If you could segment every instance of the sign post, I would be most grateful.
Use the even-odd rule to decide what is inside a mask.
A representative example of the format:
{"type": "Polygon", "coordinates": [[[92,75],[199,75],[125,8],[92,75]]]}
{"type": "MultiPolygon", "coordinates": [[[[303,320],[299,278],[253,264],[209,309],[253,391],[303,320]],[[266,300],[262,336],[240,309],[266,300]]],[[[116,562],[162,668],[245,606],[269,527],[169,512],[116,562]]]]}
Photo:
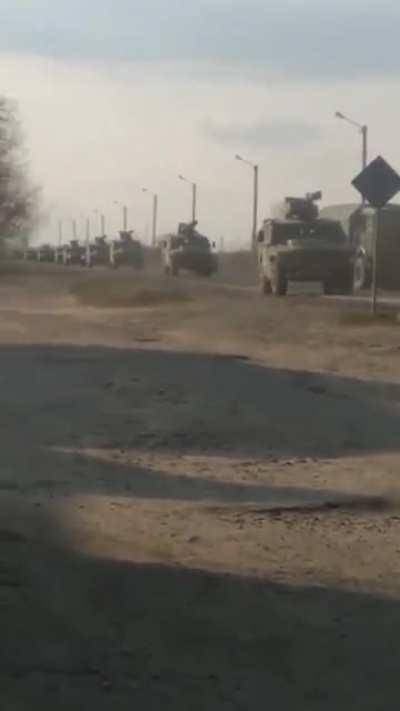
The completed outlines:
{"type": "Polygon", "coordinates": [[[372,287],[371,310],[372,315],[376,315],[377,297],[377,251],[379,235],[380,228],[381,212],[381,208],[376,208],[375,225],[375,230],[373,248],[373,264],[372,287]]]}
{"type": "Polygon", "coordinates": [[[373,273],[371,299],[371,308],[372,314],[376,314],[377,302],[378,270],[378,245],[380,234],[380,227],[382,222],[381,215],[382,210],[387,204],[400,190],[400,177],[394,169],[379,155],[377,158],[364,168],[362,172],[352,181],[352,185],[356,188],[366,202],[367,201],[376,211],[376,226],[374,238],[373,257],[373,273]]]}

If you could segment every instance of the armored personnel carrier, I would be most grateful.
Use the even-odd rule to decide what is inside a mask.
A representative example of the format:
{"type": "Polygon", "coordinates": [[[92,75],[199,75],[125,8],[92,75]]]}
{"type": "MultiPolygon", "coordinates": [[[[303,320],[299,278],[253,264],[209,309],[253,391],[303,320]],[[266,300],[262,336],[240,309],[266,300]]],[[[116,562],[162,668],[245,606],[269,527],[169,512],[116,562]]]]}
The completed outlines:
{"type": "MultiPolygon", "coordinates": [[[[370,287],[372,282],[375,239],[378,227],[376,210],[367,205],[349,204],[327,206],[321,210],[321,216],[341,220],[348,242],[355,248],[354,285],[354,290],[358,291],[370,287]]],[[[398,290],[400,286],[400,208],[398,204],[389,203],[380,211],[379,224],[379,236],[377,244],[377,280],[379,288],[390,290],[398,290]]]]}
{"type": "Polygon", "coordinates": [[[321,192],[307,194],[305,198],[288,197],[280,207],[278,216],[265,221],[258,235],[258,266],[261,290],[263,294],[286,295],[289,281],[305,282],[312,281],[321,281],[325,294],[351,294],[353,286],[354,258],[354,249],[349,245],[340,221],[320,218],[316,202],[322,198],[321,192]]]}
{"type": "Polygon", "coordinates": [[[142,270],[144,267],[144,252],[142,244],[138,240],[134,238],[134,231],[121,231],[119,240],[115,240],[113,244],[113,259],[115,268],[122,266],[130,266],[138,270],[142,270]]]}
{"type": "Polygon", "coordinates": [[[112,262],[111,257],[111,253],[112,251],[110,245],[107,241],[107,237],[105,236],[95,237],[94,243],[90,244],[90,262],[92,266],[110,266],[112,262]]]}
{"type": "Polygon", "coordinates": [[[190,223],[180,223],[177,234],[169,235],[161,242],[164,273],[168,275],[178,276],[181,270],[185,270],[203,276],[210,276],[218,270],[218,263],[216,254],[212,250],[212,246],[208,238],[201,234],[196,230],[197,222],[190,223]]]}
{"type": "Polygon", "coordinates": [[[54,247],[49,244],[41,244],[36,250],[36,257],[37,261],[48,263],[51,263],[55,261],[55,251],[54,247]]]}
{"type": "Polygon", "coordinates": [[[86,251],[84,246],[80,245],[79,240],[72,240],[67,246],[65,252],[65,264],[69,266],[71,265],[84,266],[86,262],[86,251]]]}

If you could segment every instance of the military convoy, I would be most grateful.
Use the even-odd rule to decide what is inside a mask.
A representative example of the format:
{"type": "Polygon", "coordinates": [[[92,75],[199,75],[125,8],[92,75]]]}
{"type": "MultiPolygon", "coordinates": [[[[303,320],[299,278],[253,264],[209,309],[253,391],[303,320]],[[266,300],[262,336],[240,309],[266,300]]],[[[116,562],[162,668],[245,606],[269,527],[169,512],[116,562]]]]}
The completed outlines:
{"type": "Polygon", "coordinates": [[[340,221],[320,217],[316,202],[323,196],[319,193],[308,194],[305,198],[296,198],[288,197],[279,208],[279,215],[265,221],[258,235],[258,267],[261,291],[264,295],[271,294],[278,296],[286,295],[290,281],[304,282],[309,281],[320,281],[325,294],[350,294],[353,288],[354,250],[348,242],[340,221]]]}
{"type": "Polygon", "coordinates": [[[163,270],[166,275],[178,276],[181,270],[192,272],[197,275],[209,277],[217,271],[218,267],[217,255],[211,250],[215,245],[211,245],[210,241],[196,230],[197,222],[179,223],[177,234],[167,235],[161,242],[163,270]]]}
{"type": "MultiPolygon", "coordinates": [[[[290,281],[302,282],[319,281],[325,294],[348,294],[370,286],[372,278],[375,238],[377,233],[376,212],[371,208],[361,204],[333,205],[319,210],[318,203],[322,195],[318,192],[308,194],[304,197],[287,197],[273,212],[271,218],[265,220],[258,234],[255,251],[261,294],[283,296],[287,293],[290,281]]],[[[120,231],[118,239],[110,240],[103,234],[90,243],[82,244],[76,239],[58,247],[47,244],[36,247],[28,246],[10,251],[9,257],[79,266],[130,267],[138,271],[144,269],[146,250],[132,231],[120,231]]],[[[214,244],[197,230],[197,222],[180,223],[176,232],[160,238],[158,244],[162,270],[168,276],[177,276],[184,271],[208,278],[219,270],[219,263],[214,244]]],[[[377,248],[378,287],[400,289],[400,205],[388,204],[380,213],[379,237],[377,248]]]]}

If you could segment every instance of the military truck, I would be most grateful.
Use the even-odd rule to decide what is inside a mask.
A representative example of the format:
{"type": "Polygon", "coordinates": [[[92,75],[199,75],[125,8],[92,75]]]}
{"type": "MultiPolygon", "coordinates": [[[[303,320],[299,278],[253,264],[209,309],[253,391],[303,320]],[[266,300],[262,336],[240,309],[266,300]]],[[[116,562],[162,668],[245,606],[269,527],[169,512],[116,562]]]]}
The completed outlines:
{"type": "Polygon", "coordinates": [[[144,267],[144,250],[142,245],[138,240],[134,238],[134,231],[121,231],[119,234],[119,240],[115,240],[113,243],[113,255],[114,267],[117,268],[121,266],[130,266],[137,270],[142,270],[144,267]]]}
{"type": "Polygon", "coordinates": [[[279,216],[265,221],[263,227],[258,235],[258,265],[261,293],[279,296],[286,296],[289,281],[321,281],[325,294],[351,294],[353,286],[354,251],[347,241],[346,236],[339,221],[321,218],[316,203],[322,196],[321,192],[307,194],[305,198],[288,197],[280,207],[279,216]]]}
{"type": "Polygon", "coordinates": [[[210,241],[196,230],[197,222],[179,223],[177,234],[168,235],[161,242],[164,273],[168,275],[178,276],[181,270],[189,271],[198,275],[209,277],[218,270],[218,264],[217,255],[211,250],[215,245],[211,245],[210,241]]]}
{"type": "MultiPolygon", "coordinates": [[[[354,248],[355,252],[353,285],[355,292],[370,287],[372,280],[374,244],[377,227],[375,210],[368,206],[362,206],[355,204],[326,206],[320,213],[325,217],[340,219],[347,236],[348,243],[354,248]]],[[[377,247],[377,267],[378,287],[388,289],[400,289],[400,205],[390,204],[380,211],[379,237],[377,247]]]]}

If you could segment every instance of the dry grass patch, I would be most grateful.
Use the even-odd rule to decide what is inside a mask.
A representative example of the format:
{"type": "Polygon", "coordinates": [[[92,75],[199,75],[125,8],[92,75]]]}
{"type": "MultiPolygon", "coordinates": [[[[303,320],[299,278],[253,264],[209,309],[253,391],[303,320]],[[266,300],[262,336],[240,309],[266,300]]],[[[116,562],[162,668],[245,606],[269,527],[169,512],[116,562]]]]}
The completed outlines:
{"type": "Polygon", "coordinates": [[[193,299],[186,291],[178,286],[163,283],[151,285],[144,285],[129,279],[117,277],[104,279],[90,279],[75,285],[71,287],[71,292],[81,305],[99,308],[136,308],[188,303],[193,299]]]}

